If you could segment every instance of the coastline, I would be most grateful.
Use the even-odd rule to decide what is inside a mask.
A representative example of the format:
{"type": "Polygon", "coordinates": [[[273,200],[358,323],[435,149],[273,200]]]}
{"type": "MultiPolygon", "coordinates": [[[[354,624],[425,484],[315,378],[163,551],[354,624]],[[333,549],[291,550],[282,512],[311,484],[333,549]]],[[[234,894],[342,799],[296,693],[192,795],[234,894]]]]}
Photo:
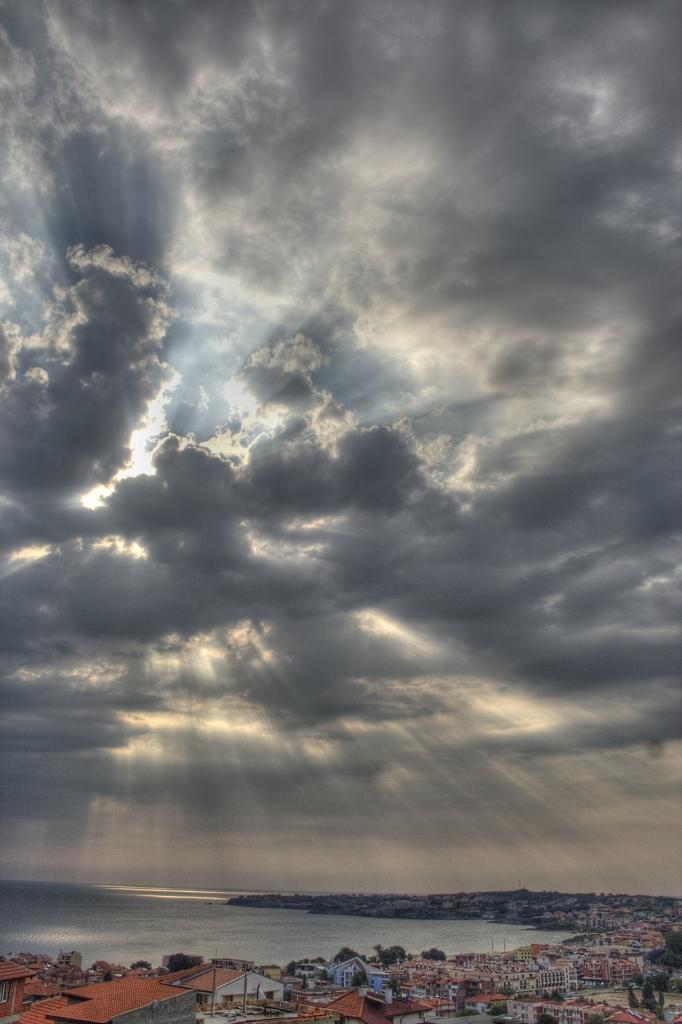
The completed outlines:
{"type": "Polygon", "coordinates": [[[384,905],[386,898],[379,896],[368,897],[375,903],[371,907],[353,902],[357,897],[345,898],[341,895],[305,896],[298,894],[268,894],[247,894],[230,897],[223,905],[237,906],[248,909],[293,910],[317,916],[340,916],[393,921],[423,921],[460,922],[475,921],[487,924],[500,924],[511,925],[533,931],[544,931],[549,926],[555,931],[566,931],[568,940],[577,937],[579,930],[574,924],[566,922],[550,923],[538,915],[524,919],[502,914],[488,916],[480,913],[464,914],[460,912],[448,912],[440,908],[423,907],[415,908],[384,905]]]}

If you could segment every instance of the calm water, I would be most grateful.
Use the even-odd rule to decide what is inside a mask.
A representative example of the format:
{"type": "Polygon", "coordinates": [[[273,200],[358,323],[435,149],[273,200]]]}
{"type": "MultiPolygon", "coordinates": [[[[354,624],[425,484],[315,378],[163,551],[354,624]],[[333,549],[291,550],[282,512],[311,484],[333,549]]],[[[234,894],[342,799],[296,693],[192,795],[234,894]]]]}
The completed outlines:
{"type": "Polygon", "coordinates": [[[333,956],[341,946],[348,945],[363,953],[378,942],[387,945],[398,943],[415,953],[434,945],[449,952],[490,950],[493,941],[496,949],[511,948],[532,941],[559,941],[568,936],[566,932],[530,930],[518,926],[471,921],[397,921],[330,915],[318,916],[299,911],[254,909],[210,903],[234,895],[229,891],[177,890],[16,882],[0,882],[0,953],[27,951],[55,954],[61,949],[82,951],[85,967],[97,959],[128,964],[140,958],[158,964],[164,954],[180,951],[208,956],[230,955],[252,959],[259,963],[283,963],[309,955],[333,956]]]}

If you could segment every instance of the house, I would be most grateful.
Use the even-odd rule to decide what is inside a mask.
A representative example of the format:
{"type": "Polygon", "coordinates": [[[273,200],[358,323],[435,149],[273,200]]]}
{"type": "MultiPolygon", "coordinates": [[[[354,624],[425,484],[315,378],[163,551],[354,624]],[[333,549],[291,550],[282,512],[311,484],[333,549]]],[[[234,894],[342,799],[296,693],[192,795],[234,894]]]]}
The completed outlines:
{"type": "Polygon", "coordinates": [[[426,1014],[430,1012],[430,1007],[420,1002],[394,997],[389,990],[383,998],[376,993],[369,991],[366,987],[343,994],[326,1004],[326,1009],[340,1015],[340,1024],[414,1024],[425,1021],[426,1014]]]}
{"type": "Polygon", "coordinates": [[[553,1016],[558,1024],[586,1024],[591,1017],[599,1016],[611,1024],[653,1024],[656,1016],[648,1011],[624,1009],[604,1003],[588,1001],[565,1001],[557,1002],[538,999],[526,1000],[510,999],[508,1003],[508,1013],[523,1024],[536,1024],[542,1014],[553,1016]]]}
{"type": "Polygon", "coordinates": [[[26,1008],[35,1002],[60,995],[62,990],[62,985],[49,983],[38,978],[31,978],[26,980],[23,996],[23,1008],[26,1008]]]}
{"type": "Polygon", "coordinates": [[[33,971],[19,964],[9,961],[2,961],[0,965],[0,1024],[8,1024],[19,1020],[21,1012],[26,980],[33,976],[33,971]]]}
{"type": "Polygon", "coordinates": [[[17,1019],[22,1024],[119,1024],[174,1024],[196,1024],[196,993],[185,989],[173,989],[154,980],[127,977],[108,982],[103,982],[70,989],[63,995],[35,1003],[17,1019]]]}
{"type": "MultiPolygon", "coordinates": [[[[218,957],[210,959],[210,964],[213,966],[233,970],[252,970],[255,966],[255,961],[231,957],[218,957]]],[[[166,962],[163,966],[167,966],[166,962]]]]}
{"type": "Polygon", "coordinates": [[[380,994],[387,986],[389,979],[389,973],[366,962],[361,958],[356,956],[340,963],[334,963],[326,967],[328,975],[336,986],[350,988],[353,983],[353,977],[365,974],[367,986],[380,994]]]}
{"type": "Polygon", "coordinates": [[[607,1024],[648,1024],[656,1020],[656,1016],[653,1012],[641,1009],[637,1010],[631,1009],[620,1009],[615,1013],[606,1017],[607,1024]]]}
{"type": "Polygon", "coordinates": [[[162,984],[169,987],[180,986],[186,989],[192,989],[196,994],[199,1007],[203,1008],[215,1005],[216,1010],[241,1003],[244,998],[260,1000],[282,1000],[284,989],[283,983],[258,972],[234,970],[214,967],[208,964],[202,964],[194,967],[167,975],[162,980],[162,984]]]}
{"type": "Polygon", "coordinates": [[[73,950],[68,952],[61,951],[56,961],[57,966],[82,968],[82,955],[79,951],[73,950]]]}

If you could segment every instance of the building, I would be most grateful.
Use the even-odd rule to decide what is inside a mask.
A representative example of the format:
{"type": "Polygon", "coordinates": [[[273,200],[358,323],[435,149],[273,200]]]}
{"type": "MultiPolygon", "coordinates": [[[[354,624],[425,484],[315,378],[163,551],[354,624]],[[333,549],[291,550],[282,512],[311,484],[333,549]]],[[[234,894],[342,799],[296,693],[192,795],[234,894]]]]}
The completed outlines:
{"type": "Polygon", "coordinates": [[[19,964],[12,962],[0,962],[0,1024],[12,1024],[20,1019],[26,980],[33,976],[33,971],[19,964]]]}
{"type": "Polygon", "coordinates": [[[34,1003],[21,1017],[14,1018],[22,1024],[77,1024],[149,1024],[196,1024],[196,993],[185,989],[175,989],[154,980],[127,977],[109,982],[103,982],[71,989],[61,996],[34,1003]]]}
{"type": "MultiPolygon", "coordinates": [[[[231,957],[219,957],[210,959],[211,966],[232,970],[253,970],[255,966],[255,961],[231,957]]],[[[168,966],[167,963],[163,965],[168,966]]]]}
{"type": "Polygon", "coordinates": [[[389,981],[389,973],[373,966],[356,956],[340,963],[334,963],[326,967],[327,974],[335,985],[345,988],[350,988],[353,984],[353,978],[360,974],[365,976],[367,986],[377,993],[383,992],[389,981]]]}
{"type": "Polygon", "coordinates": [[[624,1009],[604,1003],[597,1003],[590,1001],[550,1001],[538,999],[509,999],[508,1004],[508,1014],[523,1024],[536,1024],[542,1014],[546,1014],[553,1017],[560,1024],[587,1024],[591,1017],[601,1016],[607,1024],[653,1024],[656,1019],[654,1014],[648,1011],[624,1009]]]}
{"type": "Polygon", "coordinates": [[[82,954],[78,951],[73,950],[68,952],[61,951],[56,961],[57,966],[82,968],[82,954]]]}
{"type": "Polygon", "coordinates": [[[420,1002],[393,997],[389,990],[383,998],[365,988],[343,994],[326,1004],[326,1009],[339,1015],[341,1024],[417,1024],[424,1021],[432,1007],[420,1002]]]}
{"type": "Polygon", "coordinates": [[[59,984],[49,983],[38,978],[31,978],[26,981],[24,989],[23,1000],[23,1009],[35,1002],[49,998],[53,998],[61,994],[63,987],[59,984]]]}
{"type": "Polygon", "coordinates": [[[481,968],[477,973],[483,981],[496,990],[504,989],[519,995],[539,995],[556,992],[562,993],[575,992],[578,980],[575,965],[564,960],[560,963],[556,963],[542,967],[532,967],[526,962],[503,962],[492,967],[481,968]]]}
{"type": "Polygon", "coordinates": [[[244,999],[257,1000],[273,1000],[278,1001],[283,999],[284,987],[282,983],[258,972],[224,969],[205,964],[194,967],[165,976],[162,980],[162,985],[171,987],[178,986],[195,991],[200,1009],[214,1005],[216,1009],[221,1009],[241,1003],[244,999]]]}

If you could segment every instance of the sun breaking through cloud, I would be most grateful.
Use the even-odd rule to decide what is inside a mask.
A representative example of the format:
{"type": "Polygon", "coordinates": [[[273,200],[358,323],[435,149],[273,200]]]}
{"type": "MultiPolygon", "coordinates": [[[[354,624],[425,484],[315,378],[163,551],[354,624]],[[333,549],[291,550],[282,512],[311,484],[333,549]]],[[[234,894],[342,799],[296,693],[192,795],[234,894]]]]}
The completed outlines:
{"type": "Polygon", "coordinates": [[[3,824],[0,866],[6,875],[175,885],[454,890],[515,884],[658,892],[679,889],[674,856],[679,765],[679,296],[675,272],[679,7],[672,2],[337,0],[303,5],[283,0],[9,3],[0,6],[0,174],[0,610],[3,824]]]}

